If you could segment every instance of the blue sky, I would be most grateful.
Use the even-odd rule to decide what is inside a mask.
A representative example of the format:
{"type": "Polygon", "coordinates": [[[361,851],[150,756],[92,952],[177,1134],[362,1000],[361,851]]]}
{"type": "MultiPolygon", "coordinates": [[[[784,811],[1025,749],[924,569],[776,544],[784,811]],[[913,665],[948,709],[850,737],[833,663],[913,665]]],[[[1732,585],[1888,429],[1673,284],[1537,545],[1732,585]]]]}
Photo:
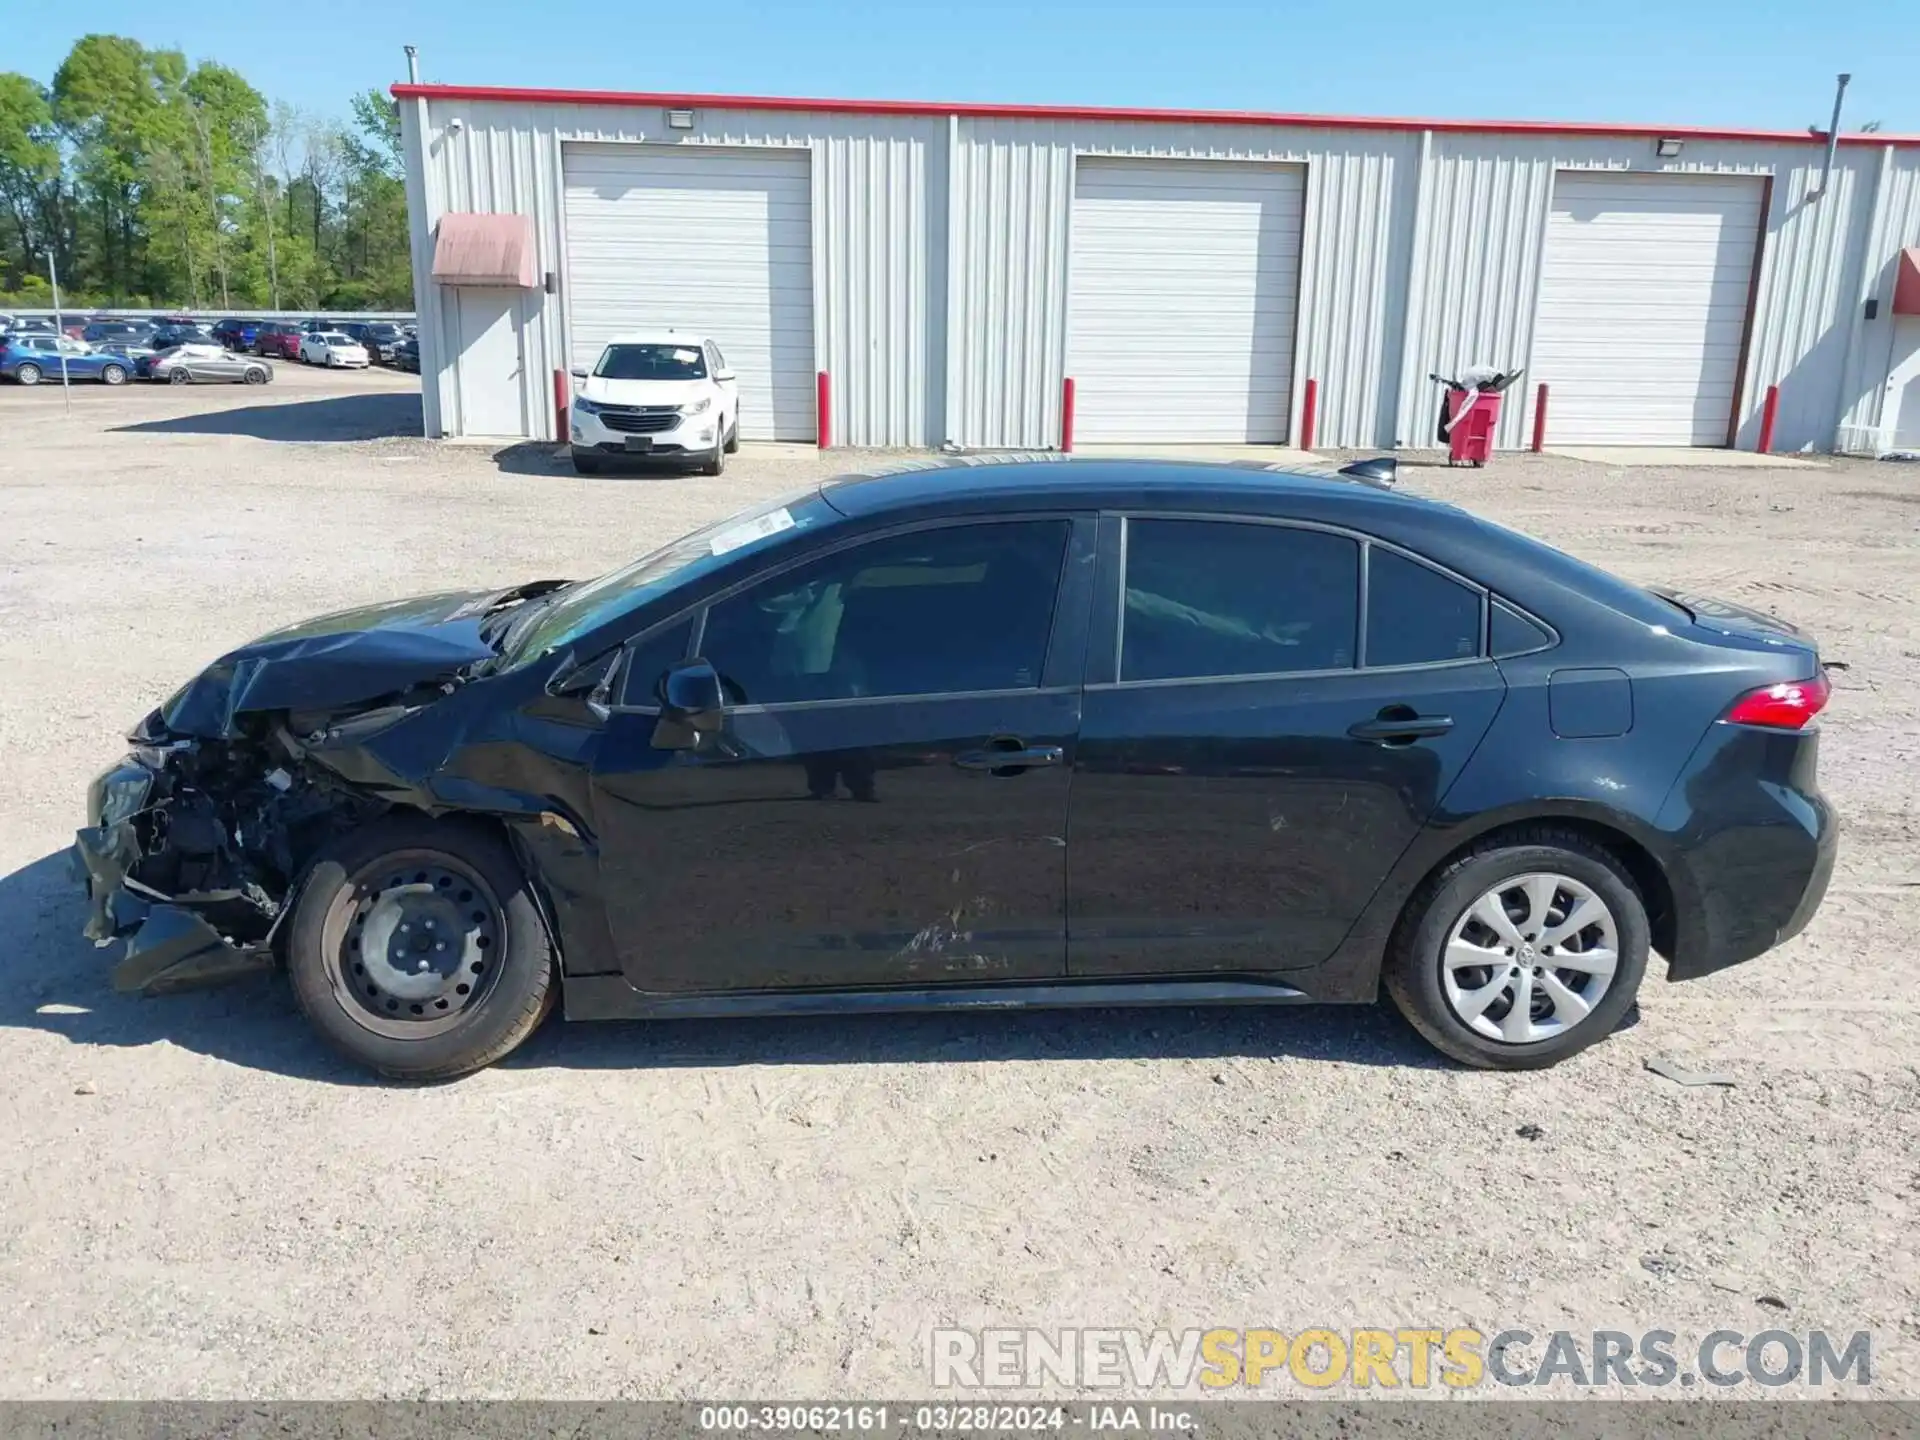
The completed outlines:
{"type": "Polygon", "coordinates": [[[234,65],[270,96],[323,112],[343,112],[348,93],[403,77],[402,43],[418,44],[429,81],[589,88],[1223,108],[1432,117],[1559,119],[1794,128],[1827,121],[1835,72],[1852,71],[1845,127],[1877,118],[1888,131],[1920,132],[1920,3],[1885,0],[1614,0],[1576,5],[1505,0],[1438,4],[1385,0],[1290,4],[1283,0],[1083,3],[1079,0],[795,0],[775,4],[748,0],[292,0],[195,0],[170,6],[102,0],[67,6],[0,0],[0,66],[48,79],[73,40],[88,30],[119,33],[234,65]]]}

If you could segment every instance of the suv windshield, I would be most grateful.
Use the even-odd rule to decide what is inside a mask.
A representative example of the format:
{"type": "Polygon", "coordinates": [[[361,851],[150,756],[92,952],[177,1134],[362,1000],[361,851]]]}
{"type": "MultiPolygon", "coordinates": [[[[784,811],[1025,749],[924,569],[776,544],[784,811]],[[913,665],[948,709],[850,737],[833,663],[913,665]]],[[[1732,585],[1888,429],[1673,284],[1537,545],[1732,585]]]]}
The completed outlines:
{"type": "Polygon", "coordinates": [[[503,650],[509,663],[521,663],[551,652],[738,557],[762,548],[779,535],[821,527],[838,515],[811,487],[756,509],[740,512],[673,542],[626,567],[555,592],[551,601],[530,612],[533,617],[518,636],[509,631],[503,650]]]}
{"type": "Polygon", "coordinates": [[[701,348],[698,344],[655,344],[613,344],[604,350],[593,373],[597,377],[618,380],[660,380],[675,381],[703,379],[708,375],[701,348]]]}

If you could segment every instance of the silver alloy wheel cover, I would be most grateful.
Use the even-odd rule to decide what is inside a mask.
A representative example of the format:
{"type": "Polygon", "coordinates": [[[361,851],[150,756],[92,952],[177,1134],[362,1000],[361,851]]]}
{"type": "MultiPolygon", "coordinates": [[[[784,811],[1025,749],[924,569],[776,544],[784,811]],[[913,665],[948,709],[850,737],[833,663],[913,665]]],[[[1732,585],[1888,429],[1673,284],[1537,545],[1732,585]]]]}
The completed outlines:
{"type": "Polygon", "coordinates": [[[1587,1018],[1611,987],[1619,962],[1619,929],[1613,913],[1588,884],[1558,872],[1528,872],[1499,881],[1466,907],[1449,931],[1440,959],[1442,989],[1453,1014],[1479,1036],[1510,1045],[1538,1044],[1563,1035],[1587,1018]]]}

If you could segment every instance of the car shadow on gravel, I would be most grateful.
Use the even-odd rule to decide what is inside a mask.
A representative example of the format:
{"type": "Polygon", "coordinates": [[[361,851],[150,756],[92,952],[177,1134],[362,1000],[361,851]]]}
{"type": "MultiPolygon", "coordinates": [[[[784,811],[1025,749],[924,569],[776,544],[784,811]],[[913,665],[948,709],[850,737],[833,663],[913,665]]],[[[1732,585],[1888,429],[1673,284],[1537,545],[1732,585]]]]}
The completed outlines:
{"type": "MultiPolygon", "coordinates": [[[[232,435],[286,443],[354,442],[394,437],[419,438],[423,432],[422,403],[419,393],[382,391],[287,403],[252,403],[115,427],[118,432],[149,434],[232,435]]],[[[251,400],[260,393],[259,387],[241,391],[251,400]]]]}
{"type": "Polygon", "coordinates": [[[492,460],[503,474],[538,476],[564,476],[570,478],[613,481],[685,478],[698,470],[696,466],[684,460],[615,459],[607,461],[603,470],[595,476],[580,476],[573,468],[567,448],[548,441],[528,441],[507,446],[493,453],[492,460]]]}
{"type": "MultiPolygon", "coordinates": [[[[1427,1068],[1447,1067],[1388,1006],[1220,1007],[888,1015],[546,1025],[502,1067],[593,1070],[765,1064],[851,1064],[1113,1059],[1227,1059],[1289,1056],[1367,1065],[1427,1068]]],[[[330,1051],[306,1023],[281,976],[253,978],[215,989],[147,999],[114,992],[109,976],[120,947],[97,947],[83,937],[85,903],[61,850],[0,879],[0,1000],[0,1029],[35,1029],[62,1036],[74,1045],[135,1047],[166,1043],[236,1065],[298,1078],[353,1085],[384,1083],[330,1051]]]]}

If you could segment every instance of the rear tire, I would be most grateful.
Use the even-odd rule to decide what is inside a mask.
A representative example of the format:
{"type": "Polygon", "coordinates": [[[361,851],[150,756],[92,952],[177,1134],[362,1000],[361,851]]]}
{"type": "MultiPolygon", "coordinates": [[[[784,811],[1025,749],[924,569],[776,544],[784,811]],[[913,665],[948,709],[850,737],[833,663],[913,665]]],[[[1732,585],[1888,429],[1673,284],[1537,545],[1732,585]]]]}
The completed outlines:
{"type": "Polygon", "coordinates": [[[1408,902],[1389,946],[1381,978],[1396,1006],[1429,1043],[1453,1059],[1478,1068],[1513,1070],[1545,1068],[1598,1042],[1613,1031],[1633,1004],[1649,957],[1650,929],[1644,902],[1628,872],[1610,852],[1582,834],[1543,825],[1489,837],[1449,863],[1425,882],[1408,902]],[[1579,932],[1561,934],[1577,912],[1593,917],[1579,932]],[[1476,953],[1485,953],[1490,964],[1475,964],[1476,953]],[[1609,953],[1614,957],[1604,976],[1600,972],[1609,953]],[[1514,1015],[1523,999],[1528,1012],[1514,1015]],[[1489,1029],[1515,1037],[1495,1038],[1489,1029]]]}
{"type": "Polygon", "coordinates": [[[183,385],[192,383],[192,374],[182,365],[171,370],[168,376],[169,383],[175,385],[183,385]]]}
{"type": "Polygon", "coordinates": [[[400,814],[354,831],[320,856],[297,903],[287,939],[287,962],[295,996],[311,1022],[338,1051],[389,1078],[422,1081],[449,1079],[483,1068],[510,1053],[540,1026],[558,996],[554,950],[515,854],[499,833],[477,823],[400,814]]]}
{"type": "Polygon", "coordinates": [[[117,386],[125,384],[128,378],[128,373],[124,366],[110,364],[103,367],[100,376],[103,383],[110,386],[117,386]]]}

